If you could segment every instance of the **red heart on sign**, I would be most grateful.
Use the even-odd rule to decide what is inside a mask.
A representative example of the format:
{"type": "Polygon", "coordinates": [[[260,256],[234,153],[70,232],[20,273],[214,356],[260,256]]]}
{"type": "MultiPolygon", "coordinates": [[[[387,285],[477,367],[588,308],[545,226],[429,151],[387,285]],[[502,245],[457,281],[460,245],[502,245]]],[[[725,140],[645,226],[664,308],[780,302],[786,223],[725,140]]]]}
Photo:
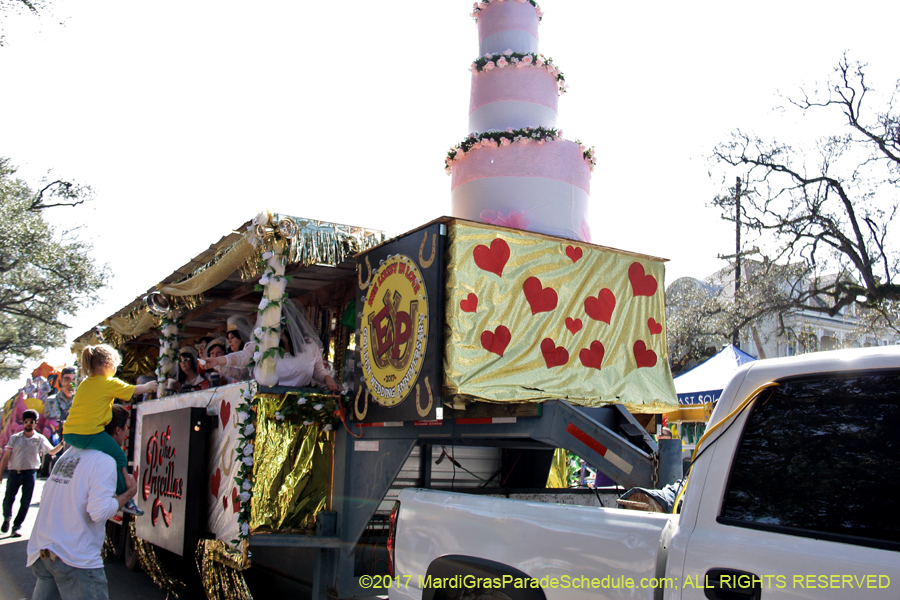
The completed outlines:
{"type": "Polygon", "coordinates": [[[217,498],[219,495],[221,479],[222,479],[221,469],[217,468],[215,474],[211,477],[210,484],[210,491],[213,496],[217,498]]]}
{"type": "Polygon", "coordinates": [[[569,353],[563,346],[557,347],[551,338],[545,338],[541,343],[540,348],[546,364],[547,368],[565,365],[569,359],[569,353]]]}
{"type": "Polygon", "coordinates": [[[605,353],[605,350],[601,342],[597,341],[593,341],[589,349],[582,349],[579,353],[579,358],[581,362],[585,367],[594,368],[600,370],[605,353]]]}
{"type": "Polygon", "coordinates": [[[556,291],[549,287],[543,288],[539,278],[531,276],[527,279],[523,286],[525,296],[530,306],[533,315],[542,312],[549,312],[556,308],[558,301],[558,297],[556,291]]]}
{"type": "Polygon", "coordinates": [[[583,250],[579,247],[567,246],[566,251],[566,255],[572,260],[573,264],[583,257],[583,250]]]}
{"type": "Polygon", "coordinates": [[[237,500],[238,493],[236,488],[232,488],[231,500],[232,502],[233,512],[235,513],[239,512],[240,508],[240,504],[237,500]]]}
{"type": "Polygon", "coordinates": [[[651,275],[646,275],[643,266],[637,262],[633,262],[629,268],[628,274],[632,287],[634,296],[652,296],[656,293],[658,284],[656,279],[651,275]]]}
{"type": "Polygon", "coordinates": [[[592,319],[610,324],[611,316],[616,304],[615,296],[611,290],[604,288],[599,292],[597,297],[592,296],[587,298],[584,303],[585,311],[592,319]]]}
{"type": "Polygon", "coordinates": [[[231,404],[226,401],[222,401],[220,408],[220,417],[223,427],[223,428],[227,427],[231,414],[231,404]]]}
{"type": "Polygon", "coordinates": [[[502,357],[506,348],[511,340],[511,333],[507,327],[501,325],[496,328],[495,332],[485,331],[481,334],[481,343],[483,348],[502,357]]]}
{"type": "Polygon", "coordinates": [[[583,325],[581,319],[574,319],[567,317],[565,321],[565,326],[573,335],[582,329],[583,325]]]}
{"type": "Polygon", "coordinates": [[[634,344],[633,351],[638,368],[655,366],[657,362],[657,355],[653,350],[647,349],[644,341],[639,340],[634,344]]]}
{"type": "Polygon", "coordinates": [[[655,320],[652,316],[648,321],[648,328],[650,333],[654,335],[658,334],[662,332],[662,325],[655,320]]]}
{"type": "Polygon", "coordinates": [[[475,313],[477,309],[478,299],[474,293],[470,293],[466,299],[460,301],[460,309],[465,312],[475,313]]]}
{"type": "Polygon", "coordinates": [[[490,247],[479,245],[474,249],[473,254],[474,260],[477,266],[483,270],[494,273],[501,277],[504,268],[510,256],[510,248],[505,240],[498,238],[491,242],[490,247]]]}

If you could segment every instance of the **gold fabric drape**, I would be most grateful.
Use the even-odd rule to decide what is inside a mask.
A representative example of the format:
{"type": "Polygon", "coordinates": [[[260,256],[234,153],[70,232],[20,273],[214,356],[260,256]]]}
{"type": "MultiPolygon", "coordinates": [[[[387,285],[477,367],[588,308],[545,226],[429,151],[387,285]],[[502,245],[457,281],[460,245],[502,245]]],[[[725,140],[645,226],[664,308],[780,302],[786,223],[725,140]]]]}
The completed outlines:
{"type": "Polygon", "coordinates": [[[165,294],[175,296],[193,296],[201,294],[222,282],[229,276],[240,268],[256,252],[255,248],[243,239],[219,258],[216,262],[187,280],[172,284],[160,285],[159,290],[165,294]]]}
{"type": "Polygon", "coordinates": [[[153,315],[145,307],[133,315],[110,318],[107,322],[109,326],[122,336],[137,336],[154,327],[158,326],[159,322],[159,318],[153,315]]]}
{"type": "Polygon", "coordinates": [[[259,528],[277,531],[307,530],[314,526],[314,515],[325,507],[328,481],[328,455],[330,451],[329,434],[322,434],[320,424],[304,425],[300,421],[276,419],[275,413],[281,409],[284,402],[296,402],[296,397],[289,395],[285,398],[270,396],[258,397],[254,457],[253,496],[250,527],[253,532],[259,528]]]}
{"type": "Polygon", "coordinates": [[[663,260],[516,230],[500,229],[480,224],[457,222],[450,225],[446,283],[446,332],[444,350],[444,396],[499,402],[521,402],[565,399],[574,404],[594,407],[619,402],[635,413],[667,412],[679,407],[668,364],[665,327],[664,270],[663,260]]]}

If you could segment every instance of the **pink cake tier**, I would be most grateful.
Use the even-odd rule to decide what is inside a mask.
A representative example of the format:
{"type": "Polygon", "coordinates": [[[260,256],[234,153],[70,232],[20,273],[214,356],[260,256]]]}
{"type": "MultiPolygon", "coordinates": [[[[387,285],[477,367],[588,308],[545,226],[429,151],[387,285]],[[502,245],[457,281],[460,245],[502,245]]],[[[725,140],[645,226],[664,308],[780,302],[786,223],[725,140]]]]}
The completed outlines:
{"type": "Polygon", "coordinates": [[[499,53],[509,49],[523,53],[536,53],[538,49],[538,16],[535,6],[528,1],[520,2],[516,0],[493,0],[476,13],[478,27],[480,55],[499,53]]]}
{"type": "MultiPolygon", "coordinates": [[[[474,132],[493,130],[519,129],[525,127],[535,127],[555,128],[558,110],[559,85],[556,76],[546,68],[533,66],[520,67],[510,62],[506,67],[472,73],[469,115],[469,131],[474,132]]],[[[519,4],[507,1],[502,4],[519,4]]]]}
{"type": "Polygon", "coordinates": [[[453,162],[451,176],[451,214],[461,218],[509,226],[580,241],[590,241],[587,223],[590,188],[590,168],[579,145],[570,141],[558,140],[539,144],[532,142],[525,144],[518,142],[506,146],[473,148],[453,162]]]}

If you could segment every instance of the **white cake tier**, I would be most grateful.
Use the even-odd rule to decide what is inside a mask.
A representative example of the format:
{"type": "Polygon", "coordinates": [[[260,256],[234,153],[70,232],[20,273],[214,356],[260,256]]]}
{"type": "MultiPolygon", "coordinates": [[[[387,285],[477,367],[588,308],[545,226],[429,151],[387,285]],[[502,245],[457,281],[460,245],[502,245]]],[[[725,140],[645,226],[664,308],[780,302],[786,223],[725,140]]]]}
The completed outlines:
{"type": "Polygon", "coordinates": [[[456,217],[499,224],[506,220],[510,225],[532,231],[586,242],[590,241],[587,223],[590,189],[590,170],[578,145],[568,141],[554,141],[538,145],[534,143],[474,149],[452,165],[451,214],[456,217]]]}
{"type": "Polygon", "coordinates": [[[507,67],[473,73],[470,98],[469,132],[480,132],[494,129],[499,130],[542,127],[555,128],[558,110],[559,87],[555,76],[544,68],[527,66],[521,68],[511,65],[507,67]]]}
{"type": "Polygon", "coordinates": [[[469,131],[474,132],[482,132],[493,130],[521,129],[526,127],[535,128],[539,127],[556,128],[557,113],[553,109],[537,104],[513,101],[499,101],[481,107],[470,114],[469,119],[469,131]]]}
{"type": "Polygon", "coordinates": [[[477,22],[479,37],[479,52],[481,56],[491,53],[501,53],[508,49],[522,53],[538,53],[538,17],[534,6],[529,2],[519,2],[515,0],[508,0],[500,2],[495,0],[478,12],[477,22]]]}

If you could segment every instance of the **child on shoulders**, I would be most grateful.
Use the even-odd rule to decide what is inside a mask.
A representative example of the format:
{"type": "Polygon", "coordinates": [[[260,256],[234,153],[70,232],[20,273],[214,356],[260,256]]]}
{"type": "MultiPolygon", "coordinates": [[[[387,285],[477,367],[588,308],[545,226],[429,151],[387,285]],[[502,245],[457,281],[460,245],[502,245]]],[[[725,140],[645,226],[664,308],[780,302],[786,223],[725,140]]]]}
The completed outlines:
{"type": "MultiPolygon", "coordinates": [[[[109,345],[102,344],[93,346],[86,346],[82,352],[82,367],[88,376],[78,387],[64,429],[65,442],[77,448],[98,450],[116,459],[116,495],[122,494],[127,488],[121,468],[127,468],[127,459],[122,449],[104,429],[111,420],[114,400],[130,401],[133,396],[156,391],[158,383],[154,381],[135,386],[114,377],[121,360],[117,351],[109,345]]],[[[132,498],[121,510],[131,514],[140,515],[144,512],[137,508],[132,498]]]]}

